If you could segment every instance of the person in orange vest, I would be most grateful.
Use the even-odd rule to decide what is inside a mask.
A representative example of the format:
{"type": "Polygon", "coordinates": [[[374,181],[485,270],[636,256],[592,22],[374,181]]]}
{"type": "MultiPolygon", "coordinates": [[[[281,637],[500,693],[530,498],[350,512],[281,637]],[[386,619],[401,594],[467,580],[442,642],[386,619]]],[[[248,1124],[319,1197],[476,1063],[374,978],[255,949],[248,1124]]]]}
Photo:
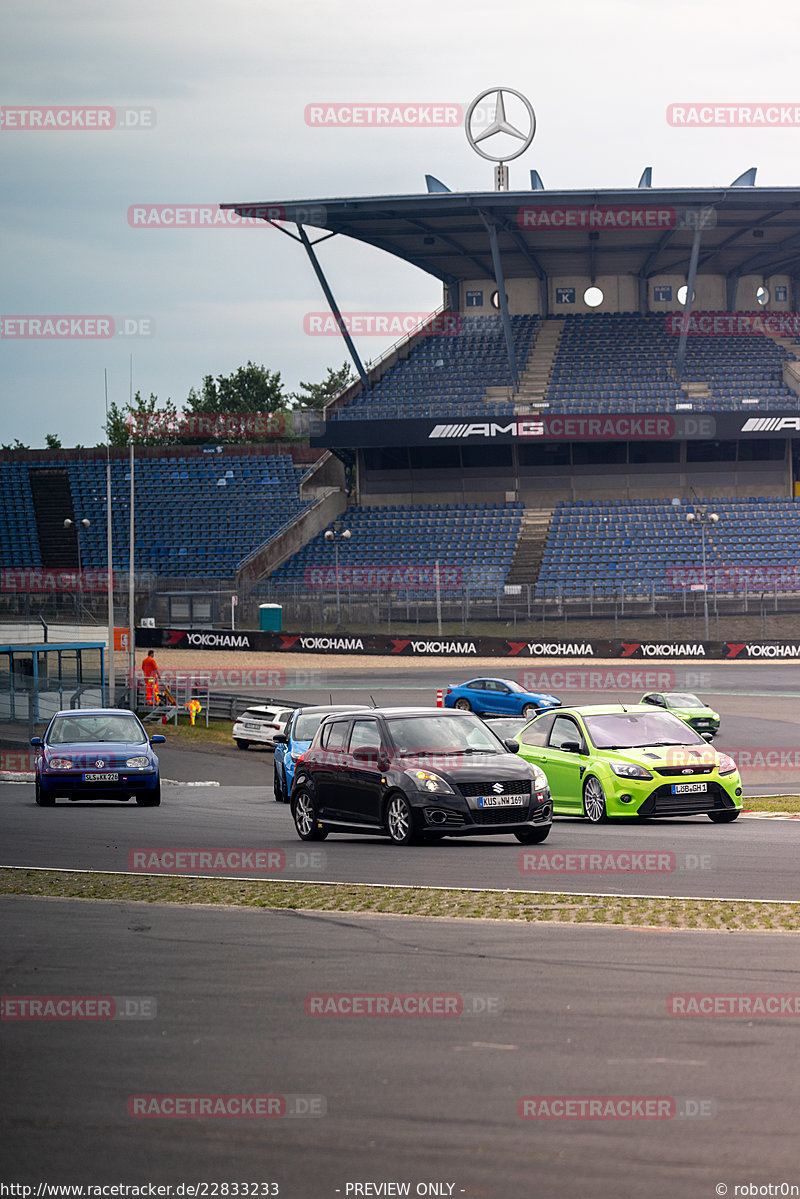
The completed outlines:
{"type": "Polygon", "coordinates": [[[151,706],[159,702],[159,690],[160,672],[152,651],[148,651],[147,655],[142,662],[142,670],[145,680],[146,702],[151,706]]]}

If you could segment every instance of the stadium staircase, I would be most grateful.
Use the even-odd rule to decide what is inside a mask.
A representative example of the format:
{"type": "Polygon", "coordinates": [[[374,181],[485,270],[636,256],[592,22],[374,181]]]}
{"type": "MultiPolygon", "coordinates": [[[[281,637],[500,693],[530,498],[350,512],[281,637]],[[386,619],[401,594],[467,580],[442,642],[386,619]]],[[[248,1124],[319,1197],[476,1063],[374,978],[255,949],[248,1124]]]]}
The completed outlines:
{"type": "Polygon", "coordinates": [[[535,585],[538,578],[550,526],[554,513],[554,508],[547,509],[526,509],[522,514],[520,534],[506,580],[507,584],[535,585]]]}
{"type": "Polygon", "coordinates": [[[800,395],[800,341],[787,337],[776,335],[771,335],[771,339],[783,352],[792,357],[787,357],[784,363],[783,376],[783,383],[793,392],[800,395]]]}
{"type": "Polygon", "coordinates": [[[527,365],[520,375],[519,382],[519,391],[515,393],[507,387],[488,387],[486,391],[487,402],[506,400],[514,401],[516,412],[527,412],[547,405],[545,394],[550,382],[564,325],[562,320],[545,320],[539,322],[537,333],[529,354],[527,365]]]}
{"type": "Polygon", "coordinates": [[[29,475],[38,540],[43,564],[49,569],[76,569],[78,565],[77,533],[73,530],[66,531],[63,520],[74,517],[73,502],[67,469],[31,469],[29,475]]]}

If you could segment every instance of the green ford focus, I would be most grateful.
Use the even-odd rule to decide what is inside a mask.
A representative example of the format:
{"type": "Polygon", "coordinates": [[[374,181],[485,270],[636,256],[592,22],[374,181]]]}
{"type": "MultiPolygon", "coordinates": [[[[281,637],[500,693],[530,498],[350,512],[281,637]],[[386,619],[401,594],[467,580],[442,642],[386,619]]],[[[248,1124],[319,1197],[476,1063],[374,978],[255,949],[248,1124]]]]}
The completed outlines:
{"type": "Polygon", "coordinates": [[[718,731],[720,724],[720,716],[693,693],[683,692],[666,692],[662,693],[650,693],[642,697],[641,702],[671,711],[687,724],[701,734],[706,733],[713,737],[718,731]]]}
{"type": "Polygon", "coordinates": [[[595,824],[610,818],[641,818],[706,814],[712,821],[722,823],[736,820],[742,808],[742,787],[736,763],[727,755],[711,748],[705,740],[674,714],[645,705],[614,704],[560,709],[541,714],[517,734],[521,757],[545,770],[557,815],[582,815],[595,824]]]}

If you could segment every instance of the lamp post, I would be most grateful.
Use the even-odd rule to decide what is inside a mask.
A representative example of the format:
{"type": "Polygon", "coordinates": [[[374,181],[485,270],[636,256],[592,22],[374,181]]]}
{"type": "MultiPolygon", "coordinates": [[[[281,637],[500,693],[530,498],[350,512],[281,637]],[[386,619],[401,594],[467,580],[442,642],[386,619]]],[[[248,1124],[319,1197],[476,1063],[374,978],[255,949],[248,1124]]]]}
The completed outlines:
{"type": "Polygon", "coordinates": [[[74,528],[76,532],[78,565],[79,584],[82,588],[81,570],[82,566],[81,540],[80,536],[81,532],[89,529],[91,523],[88,519],[84,518],[77,522],[67,517],[63,523],[66,530],[74,528]]]}
{"type": "Polygon", "coordinates": [[[335,563],[336,596],[337,628],[341,623],[340,584],[338,565],[338,546],[340,538],[346,543],[351,539],[351,531],[347,528],[341,528],[338,524],[325,531],[324,537],[326,541],[333,542],[335,563]]]}
{"type": "Polygon", "coordinates": [[[704,617],[705,641],[709,641],[709,626],[708,593],[706,566],[706,549],[705,545],[706,527],[711,527],[719,521],[719,515],[714,512],[709,512],[708,507],[698,506],[695,511],[687,514],[686,519],[691,524],[698,521],[701,532],[702,562],[704,601],[704,617]]]}

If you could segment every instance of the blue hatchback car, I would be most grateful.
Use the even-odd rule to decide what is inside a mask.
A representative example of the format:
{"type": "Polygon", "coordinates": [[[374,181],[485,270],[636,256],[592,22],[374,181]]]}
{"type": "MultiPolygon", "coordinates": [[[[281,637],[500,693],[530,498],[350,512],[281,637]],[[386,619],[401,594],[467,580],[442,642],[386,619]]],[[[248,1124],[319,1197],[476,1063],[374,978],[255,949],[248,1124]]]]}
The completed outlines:
{"type": "Polygon", "coordinates": [[[549,694],[528,691],[513,680],[497,678],[477,678],[463,684],[449,684],[444,699],[444,706],[466,711],[472,711],[478,714],[519,715],[529,719],[544,711],[561,706],[561,700],[549,694]]]}
{"type": "Polygon", "coordinates": [[[35,765],[35,795],[38,806],[53,806],[57,798],[126,801],[133,797],[139,806],[158,806],[161,801],[159,763],[151,744],[165,743],[164,735],[149,737],[134,712],[122,709],[79,709],[59,711],[53,716],[43,737],[31,737],[31,745],[39,750],[35,765]]]}
{"type": "Polygon", "coordinates": [[[297,759],[309,748],[312,740],[323,718],[331,714],[364,709],[364,705],[341,705],[339,706],[310,706],[297,709],[292,715],[284,731],[274,735],[275,744],[273,789],[275,802],[289,803],[297,759]]]}

